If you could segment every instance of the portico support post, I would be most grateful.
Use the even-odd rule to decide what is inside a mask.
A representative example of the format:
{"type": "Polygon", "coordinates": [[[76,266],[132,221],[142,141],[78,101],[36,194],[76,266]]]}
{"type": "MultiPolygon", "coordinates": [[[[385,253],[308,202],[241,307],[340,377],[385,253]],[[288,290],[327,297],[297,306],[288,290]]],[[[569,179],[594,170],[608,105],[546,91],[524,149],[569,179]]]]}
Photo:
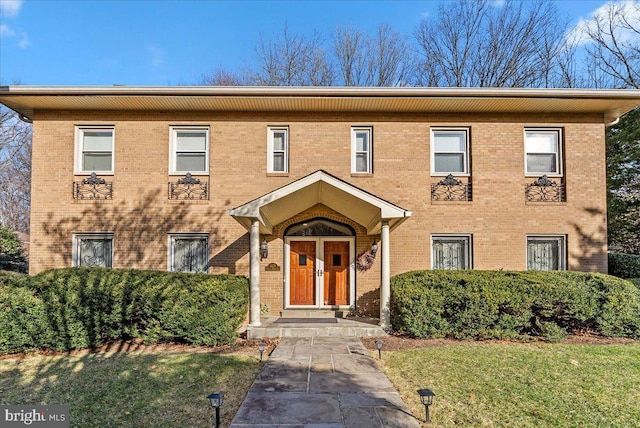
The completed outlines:
{"type": "Polygon", "coordinates": [[[257,327],[261,325],[260,316],[260,243],[259,239],[260,235],[259,222],[257,219],[252,219],[250,238],[250,318],[249,326],[257,327]]]}
{"type": "Polygon", "coordinates": [[[388,221],[383,221],[381,231],[381,251],[382,255],[381,264],[381,276],[380,299],[380,326],[386,329],[390,328],[390,310],[389,306],[390,302],[390,256],[389,233],[389,225],[388,221]]]}

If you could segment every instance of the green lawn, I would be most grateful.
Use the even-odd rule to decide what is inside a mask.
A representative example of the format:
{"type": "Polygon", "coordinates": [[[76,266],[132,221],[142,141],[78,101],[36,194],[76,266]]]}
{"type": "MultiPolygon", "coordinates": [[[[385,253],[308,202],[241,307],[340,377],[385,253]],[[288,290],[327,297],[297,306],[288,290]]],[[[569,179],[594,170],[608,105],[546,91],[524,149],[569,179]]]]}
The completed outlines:
{"type": "Polygon", "coordinates": [[[414,414],[424,423],[424,409],[415,390],[430,387],[436,394],[431,411],[432,427],[640,427],[640,344],[608,345],[585,345],[468,343],[457,345],[448,345],[410,350],[383,352],[382,367],[414,414]]]}
{"type": "Polygon", "coordinates": [[[223,426],[228,426],[240,405],[261,366],[256,357],[243,355],[225,355],[186,352],[177,354],[159,353],[100,353],[72,356],[28,356],[24,358],[11,358],[0,360],[0,404],[55,404],[70,405],[71,427],[208,427],[212,411],[205,396],[218,389],[225,390],[225,401],[221,415],[223,426]]]}

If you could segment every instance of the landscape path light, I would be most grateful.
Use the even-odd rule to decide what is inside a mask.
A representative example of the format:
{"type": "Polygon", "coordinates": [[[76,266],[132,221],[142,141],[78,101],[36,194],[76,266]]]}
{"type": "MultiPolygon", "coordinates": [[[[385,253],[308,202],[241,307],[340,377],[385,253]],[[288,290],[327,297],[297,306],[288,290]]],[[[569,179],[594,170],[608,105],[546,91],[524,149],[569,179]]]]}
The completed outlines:
{"type": "Polygon", "coordinates": [[[426,417],[426,422],[430,424],[430,420],[429,407],[433,402],[434,396],[435,398],[435,393],[429,389],[421,389],[417,391],[420,396],[421,401],[422,403],[425,407],[426,417]]]}
{"type": "Polygon", "coordinates": [[[265,350],[267,346],[268,345],[264,342],[260,342],[258,346],[258,349],[260,353],[260,362],[264,361],[263,360],[263,353],[265,350]]]}
{"type": "Polygon", "coordinates": [[[220,427],[220,408],[224,401],[224,392],[220,391],[219,392],[215,392],[207,396],[209,400],[212,407],[215,408],[215,427],[218,428],[220,427]]]}
{"type": "Polygon", "coordinates": [[[383,343],[384,344],[382,340],[379,339],[375,341],[375,343],[376,347],[379,353],[379,358],[381,361],[381,351],[383,347],[383,343]]]}

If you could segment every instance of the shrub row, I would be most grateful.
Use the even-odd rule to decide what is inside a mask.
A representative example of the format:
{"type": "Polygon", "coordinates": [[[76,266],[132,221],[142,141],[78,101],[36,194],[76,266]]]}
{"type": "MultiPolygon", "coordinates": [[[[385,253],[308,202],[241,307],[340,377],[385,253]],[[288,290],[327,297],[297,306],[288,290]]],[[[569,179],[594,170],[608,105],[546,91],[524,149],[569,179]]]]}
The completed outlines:
{"type": "Polygon", "coordinates": [[[142,338],[147,342],[172,341],[198,345],[218,345],[231,343],[237,336],[237,330],[246,317],[248,302],[248,280],[244,277],[233,275],[188,274],[124,269],[80,268],[49,270],[30,278],[25,275],[0,275],[0,353],[18,352],[39,349],[66,350],[98,346],[110,340],[133,338],[142,338]]]}
{"type": "Polygon", "coordinates": [[[640,255],[617,253],[610,253],[608,256],[608,264],[609,274],[615,276],[626,279],[635,278],[640,278],[640,255]]]}
{"type": "Polygon", "coordinates": [[[391,316],[394,329],[405,332],[415,337],[451,337],[459,339],[525,338],[531,335],[542,336],[551,341],[563,339],[568,332],[588,331],[607,336],[640,338],[640,293],[637,287],[625,280],[602,274],[575,272],[514,272],[492,271],[414,271],[393,277],[391,281],[391,316]]]}

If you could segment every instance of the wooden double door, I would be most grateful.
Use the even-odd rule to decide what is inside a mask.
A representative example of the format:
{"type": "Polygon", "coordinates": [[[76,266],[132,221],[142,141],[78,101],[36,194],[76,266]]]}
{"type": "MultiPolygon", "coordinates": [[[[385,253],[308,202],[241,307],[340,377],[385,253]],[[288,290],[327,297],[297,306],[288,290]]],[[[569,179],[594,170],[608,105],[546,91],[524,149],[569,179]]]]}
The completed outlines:
{"type": "Polygon", "coordinates": [[[289,278],[288,282],[289,292],[289,299],[288,306],[310,306],[321,307],[350,305],[351,283],[352,279],[351,268],[351,239],[328,238],[302,238],[289,241],[289,278]]]}

